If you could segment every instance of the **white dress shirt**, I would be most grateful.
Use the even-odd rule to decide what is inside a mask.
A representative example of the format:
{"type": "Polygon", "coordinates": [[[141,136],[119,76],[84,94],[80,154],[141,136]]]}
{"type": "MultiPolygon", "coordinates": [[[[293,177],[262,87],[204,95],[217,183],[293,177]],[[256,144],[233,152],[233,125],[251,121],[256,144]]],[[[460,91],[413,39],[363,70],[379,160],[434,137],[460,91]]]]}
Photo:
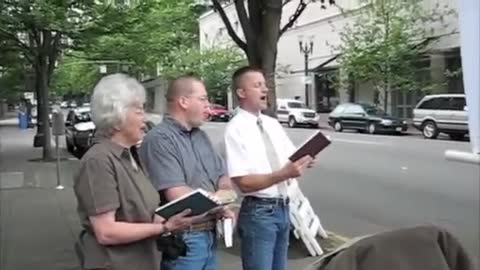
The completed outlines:
{"type": "MultiPolygon", "coordinates": [[[[252,174],[268,174],[273,172],[268,157],[263,137],[257,122],[260,117],[264,130],[268,135],[275,149],[278,160],[282,166],[287,163],[289,157],[296,149],[279,122],[275,119],[262,114],[258,116],[239,108],[236,114],[227,125],[225,133],[225,140],[226,160],[230,178],[240,177],[252,174]]],[[[252,193],[244,194],[263,198],[277,198],[286,197],[285,190],[281,185],[286,185],[285,181],[270,187],[252,193]]]]}

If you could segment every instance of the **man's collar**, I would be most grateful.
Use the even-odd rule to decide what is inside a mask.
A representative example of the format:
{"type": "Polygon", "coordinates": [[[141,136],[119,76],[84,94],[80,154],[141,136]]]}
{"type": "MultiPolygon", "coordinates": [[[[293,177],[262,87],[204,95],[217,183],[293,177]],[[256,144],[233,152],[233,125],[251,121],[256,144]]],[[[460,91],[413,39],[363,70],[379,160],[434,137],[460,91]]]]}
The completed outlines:
{"type": "Polygon", "coordinates": [[[249,121],[254,121],[256,123],[259,118],[263,119],[262,118],[264,117],[262,113],[260,113],[257,115],[255,115],[255,114],[245,110],[246,109],[240,108],[238,108],[238,113],[243,117],[249,121]]]}
{"type": "Polygon", "coordinates": [[[165,114],[163,120],[164,121],[169,124],[173,126],[179,130],[184,133],[188,133],[188,134],[192,133],[197,130],[199,129],[197,128],[193,128],[190,130],[188,129],[176,119],[172,116],[169,114],[165,114]]]}

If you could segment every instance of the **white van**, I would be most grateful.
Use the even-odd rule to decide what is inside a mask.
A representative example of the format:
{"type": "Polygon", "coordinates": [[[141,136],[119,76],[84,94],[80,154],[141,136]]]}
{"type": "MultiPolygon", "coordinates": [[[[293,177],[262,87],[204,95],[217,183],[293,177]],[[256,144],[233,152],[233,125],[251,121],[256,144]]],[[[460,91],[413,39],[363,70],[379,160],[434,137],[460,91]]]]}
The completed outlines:
{"type": "Polygon", "coordinates": [[[306,125],[317,128],[319,125],[319,115],[313,110],[308,108],[302,101],[293,99],[277,99],[277,116],[278,120],[282,123],[287,123],[289,127],[295,127],[301,125],[306,125]]]}
{"type": "Polygon", "coordinates": [[[468,132],[468,117],[465,96],[464,94],[438,94],[425,96],[417,105],[413,111],[413,125],[422,132],[425,138],[434,139],[442,132],[448,134],[453,140],[462,139],[468,132]]]}

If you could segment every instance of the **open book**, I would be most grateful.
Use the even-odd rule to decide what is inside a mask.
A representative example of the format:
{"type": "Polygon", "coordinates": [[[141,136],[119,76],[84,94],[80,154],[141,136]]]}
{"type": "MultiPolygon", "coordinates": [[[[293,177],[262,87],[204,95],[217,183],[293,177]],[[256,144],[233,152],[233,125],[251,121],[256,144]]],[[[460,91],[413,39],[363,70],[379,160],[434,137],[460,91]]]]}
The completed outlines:
{"type": "Polygon", "coordinates": [[[290,156],[289,161],[294,162],[303,157],[307,155],[309,155],[313,158],[320,152],[324,149],[331,143],[330,139],[329,139],[319,131],[318,131],[298,148],[295,153],[290,156]]]}
{"type": "Polygon", "coordinates": [[[195,216],[209,213],[214,211],[228,204],[233,202],[236,198],[221,198],[217,201],[210,196],[208,192],[202,189],[197,189],[182,196],[156,209],[155,213],[167,219],[187,209],[191,209],[189,216],[195,216]]]}

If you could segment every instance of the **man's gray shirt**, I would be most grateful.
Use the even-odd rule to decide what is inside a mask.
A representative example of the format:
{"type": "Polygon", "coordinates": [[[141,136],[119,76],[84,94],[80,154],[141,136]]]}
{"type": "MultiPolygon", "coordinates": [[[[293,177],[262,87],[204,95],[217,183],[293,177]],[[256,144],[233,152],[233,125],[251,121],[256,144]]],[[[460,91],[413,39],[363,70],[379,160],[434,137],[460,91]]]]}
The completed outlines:
{"type": "Polygon", "coordinates": [[[218,183],[220,178],[226,174],[226,168],[223,160],[213,147],[206,133],[199,128],[195,128],[190,131],[188,130],[170,116],[166,115],[161,123],[152,129],[145,137],[140,148],[139,152],[141,160],[147,171],[150,179],[157,190],[160,191],[174,187],[181,186],[187,186],[193,189],[200,188],[212,192],[218,190],[218,183]]]}

